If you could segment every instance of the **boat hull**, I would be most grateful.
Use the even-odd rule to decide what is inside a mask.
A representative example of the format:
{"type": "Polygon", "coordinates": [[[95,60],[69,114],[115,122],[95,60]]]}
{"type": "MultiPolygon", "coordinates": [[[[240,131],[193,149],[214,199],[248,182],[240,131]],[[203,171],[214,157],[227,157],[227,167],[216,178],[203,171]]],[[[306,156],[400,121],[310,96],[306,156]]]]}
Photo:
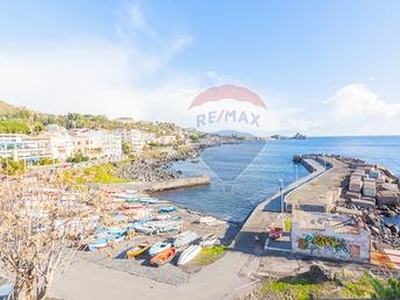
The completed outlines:
{"type": "Polygon", "coordinates": [[[176,249],[173,247],[172,247],[161,252],[155,256],[150,260],[151,265],[158,267],[163,265],[169,262],[173,259],[176,254],[176,249]]]}

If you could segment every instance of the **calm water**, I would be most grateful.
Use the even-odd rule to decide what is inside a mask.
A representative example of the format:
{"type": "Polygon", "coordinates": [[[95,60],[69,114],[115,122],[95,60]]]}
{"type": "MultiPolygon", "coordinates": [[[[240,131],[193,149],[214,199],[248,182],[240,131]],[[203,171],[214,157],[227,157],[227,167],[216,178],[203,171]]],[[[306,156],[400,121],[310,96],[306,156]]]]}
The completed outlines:
{"type": "Polygon", "coordinates": [[[309,173],[301,166],[296,166],[292,161],[292,155],[306,153],[325,153],[340,154],[346,156],[360,158],[372,163],[378,163],[387,167],[399,176],[400,172],[400,136],[390,137],[345,137],[311,138],[304,140],[268,141],[264,143],[258,142],[250,142],[237,145],[228,145],[207,149],[202,153],[201,158],[197,163],[187,162],[179,162],[174,165],[174,169],[181,170],[184,174],[191,175],[209,174],[212,178],[212,185],[164,192],[158,196],[172,200],[186,207],[233,221],[243,221],[255,206],[279,190],[279,178],[283,179],[285,185],[295,181],[296,176],[301,177],[309,173]]]}

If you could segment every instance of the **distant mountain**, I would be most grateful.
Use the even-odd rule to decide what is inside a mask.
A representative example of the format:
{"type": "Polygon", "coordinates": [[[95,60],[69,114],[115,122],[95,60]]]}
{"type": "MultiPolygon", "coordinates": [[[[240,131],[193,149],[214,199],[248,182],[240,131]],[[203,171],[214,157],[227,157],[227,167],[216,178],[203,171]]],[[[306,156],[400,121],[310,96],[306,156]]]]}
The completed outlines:
{"type": "Polygon", "coordinates": [[[271,139],[280,140],[287,140],[291,139],[302,140],[306,139],[306,136],[301,134],[298,132],[293,136],[292,137],[280,135],[279,134],[270,136],[271,139]]]}
{"type": "Polygon", "coordinates": [[[236,131],[234,130],[221,130],[216,132],[215,133],[221,136],[233,136],[241,138],[252,137],[254,137],[255,136],[249,133],[236,131]]]}

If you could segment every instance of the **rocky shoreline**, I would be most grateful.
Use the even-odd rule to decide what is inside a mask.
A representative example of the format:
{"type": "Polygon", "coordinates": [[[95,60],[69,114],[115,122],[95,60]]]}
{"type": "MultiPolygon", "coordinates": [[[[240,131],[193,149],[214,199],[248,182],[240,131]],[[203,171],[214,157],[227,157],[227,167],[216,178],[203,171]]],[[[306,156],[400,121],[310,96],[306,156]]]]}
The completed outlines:
{"type": "Polygon", "coordinates": [[[180,171],[172,170],[172,163],[179,161],[183,161],[191,159],[197,159],[202,151],[207,148],[216,147],[229,144],[238,144],[242,142],[235,138],[229,137],[223,137],[210,135],[203,139],[198,143],[190,145],[190,150],[182,151],[174,149],[168,149],[164,154],[157,158],[147,158],[141,157],[131,160],[129,163],[115,164],[116,170],[116,175],[118,178],[132,180],[132,181],[149,182],[163,181],[173,179],[181,178],[182,172],[180,171]]]}

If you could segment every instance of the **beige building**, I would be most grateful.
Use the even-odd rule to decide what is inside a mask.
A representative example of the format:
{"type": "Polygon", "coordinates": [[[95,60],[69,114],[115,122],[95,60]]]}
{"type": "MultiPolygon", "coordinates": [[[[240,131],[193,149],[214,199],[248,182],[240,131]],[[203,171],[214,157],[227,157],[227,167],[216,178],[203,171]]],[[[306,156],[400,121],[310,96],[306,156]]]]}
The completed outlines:
{"type": "Polygon", "coordinates": [[[46,149],[50,153],[52,158],[57,159],[61,159],[59,160],[65,161],[68,157],[73,156],[74,150],[74,146],[71,137],[65,129],[61,130],[42,132],[37,135],[28,137],[27,140],[37,143],[38,147],[46,149]]]}

